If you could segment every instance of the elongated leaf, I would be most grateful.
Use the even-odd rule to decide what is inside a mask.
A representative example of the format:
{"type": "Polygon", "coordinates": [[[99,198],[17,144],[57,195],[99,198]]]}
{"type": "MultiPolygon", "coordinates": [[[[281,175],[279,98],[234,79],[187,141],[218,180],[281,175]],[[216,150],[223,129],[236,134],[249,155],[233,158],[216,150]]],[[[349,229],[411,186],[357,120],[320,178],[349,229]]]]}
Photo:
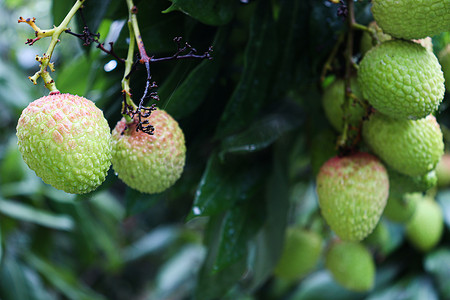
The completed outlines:
{"type": "Polygon", "coordinates": [[[374,293],[365,299],[372,300],[397,299],[419,300],[423,299],[438,300],[439,298],[437,292],[434,288],[430,278],[423,276],[418,276],[414,277],[404,277],[399,281],[395,283],[390,285],[384,289],[378,291],[374,293]]]}
{"type": "Polygon", "coordinates": [[[218,250],[220,246],[220,241],[221,237],[218,233],[221,229],[226,214],[221,215],[216,215],[210,219],[205,237],[205,240],[208,247],[208,253],[198,276],[198,282],[195,290],[194,299],[199,300],[207,300],[222,297],[242,276],[246,269],[245,257],[220,271],[214,273],[214,267],[217,257],[218,250]]]}
{"type": "Polygon", "coordinates": [[[66,298],[77,300],[104,300],[105,298],[86,287],[68,270],[57,266],[55,264],[37,256],[31,253],[27,253],[25,256],[26,261],[42,275],[46,280],[63,294],[66,298]]]}
{"type": "Polygon", "coordinates": [[[3,300],[15,300],[19,299],[38,300],[49,300],[56,299],[56,296],[50,294],[46,291],[41,279],[36,272],[28,267],[18,260],[10,256],[6,256],[0,266],[0,298],[3,300]]]}
{"type": "Polygon", "coordinates": [[[297,107],[291,105],[282,111],[272,113],[255,122],[246,130],[242,132],[224,139],[221,144],[221,150],[220,155],[222,158],[225,153],[234,153],[258,151],[267,147],[277,140],[282,134],[298,126],[302,123],[302,115],[297,107]]]}
{"type": "Polygon", "coordinates": [[[163,99],[159,106],[166,110],[175,118],[181,118],[190,114],[203,102],[212,84],[215,83],[219,71],[223,61],[224,51],[229,31],[229,27],[221,27],[217,33],[213,46],[215,50],[212,60],[205,60],[202,62],[190,72],[188,76],[169,98],[163,99]]]}
{"type": "Polygon", "coordinates": [[[289,204],[289,185],[288,181],[286,149],[289,145],[285,143],[281,143],[276,149],[273,164],[273,170],[267,180],[265,197],[266,213],[265,223],[254,239],[252,239],[251,246],[252,251],[249,260],[249,271],[251,280],[246,282],[246,287],[249,291],[253,291],[266,281],[268,277],[272,274],[281,254],[285,233],[289,204]]]}
{"type": "Polygon", "coordinates": [[[20,203],[3,199],[0,199],[0,213],[4,214],[8,216],[22,221],[35,223],[39,225],[59,230],[64,230],[68,231],[73,230],[74,226],[74,222],[69,216],[63,215],[57,215],[20,203]]]}
{"type": "Polygon", "coordinates": [[[245,52],[244,68],[240,80],[231,97],[223,113],[216,132],[216,138],[222,138],[232,133],[235,133],[251,123],[254,118],[266,102],[268,98],[268,92],[273,74],[273,67],[276,60],[277,51],[276,46],[276,33],[271,8],[269,1],[260,1],[256,11],[252,17],[249,40],[245,52]]]}
{"type": "Polygon", "coordinates": [[[221,25],[225,24],[229,22],[233,16],[236,2],[227,0],[198,0],[194,1],[186,0],[170,0],[173,4],[163,12],[168,13],[177,10],[182,12],[206,24],[211,25],[221,25]]]}
{"type": "Polygon", "coordinates": [[[443,299],[450,299],[450,287],[449,283],[450,273],[450,248],[440,248],[428,254],[425,259],[424,263],[424,267],[427,272],[433,275],[441,294],[443,299]]]}
{"type": "Polygon", "coordinates": [[[188,217],[188,220],[195,217],[206,216],[210,216],[222,212],[231,207],[238,201],[244,201],[252,197],[259,189],[261,185],[264,173],[264,166],[253,161],[243,158],[230,159],[224,162],[221,161],[217,154],[212,154],[209,160],[204,174],[197,189],[196,195],[191,213],[188,217]]]}

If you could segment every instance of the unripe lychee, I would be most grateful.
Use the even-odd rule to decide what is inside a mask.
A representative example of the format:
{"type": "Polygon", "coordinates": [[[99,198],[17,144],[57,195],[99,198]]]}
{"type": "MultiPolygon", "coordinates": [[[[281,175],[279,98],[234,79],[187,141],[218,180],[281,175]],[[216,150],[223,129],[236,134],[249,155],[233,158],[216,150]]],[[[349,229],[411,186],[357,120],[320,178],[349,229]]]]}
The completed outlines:
{"type": "Polygon", "coordinates": [[[111,136],[109,126],[101,110],[97,108],[93,102],[83,97],[67,94],[57,94],[43,97],[32,102],[23,111],[19,119],[17,127],[18,146],[24,160],[31,169],[47,183],[66,192],[78,194],[90,192],[98,187],[104,180],[111,163],[111,136]]]}
{"type": "Polygon", "coordinates": [[[443,74],[439,63],[435,55],[417,43],[401,40],[392,40],[381,44],[368,51],[360,63],[358,74],[358,83],[364,96],[373,107],[380,112],[391,117],[401,119],[419,119],[425,117],[436,110],[443,99],[445,90],[443,74]]]}
{"type": "Polygon", "coordinates": [[[431,115],[425,118],[418,120],[398,120],[390,118],[379,113],[376,113],[371,115],[368,121],[364,122],[363,127],[363,138],[377,156],[381,158],[384,162],[398,172],[411,176],[421,176],[433,170],[443,154],[444,146],[442,133],[439,125],[436,121],[435,117],[431,115]]]}
{"type": "Polygon", "coordinates": [[[392,221],[402,223],[409,221],[415,212],[418,202],[423,200],[424,196],[420,193],[402,194],[398,194],[394,193],[389,195],[386,206],[384,210],[383,215],[392,221]]]}
{"type": "MultiPolygon", "coordinates": [[[[344,120],[343,106],[345,99],[345,81],[342,79],[336,79],[331,85],[326,88],[322,97],[322,104],[327,118],[331,125],[339,132],[343,132],[344,120]]],[[[348,125],[358,126],[358,122],[360,122],[365,112],[363,108],[359,103],[355,103],[352,99],[349,99],[350,102],[348,107],[347,116],[348,125]]],[[[351,83],[351,88],[356,97],[361,98],[361,94],[355,78],[352,78],[351,83]]]]}
{"type": "Polygon", "coordinates": [[[331,228],[342,240],[357,241],[362,240],[373,231],[379,220],[385,206],[388,195],[389,187],[388,175],[386,169],[377,158],[367,153],[358,153],[343,157],[334,157],[327,161],[322,167],[317,177],[317,191],[321,213],[331,228]]]}
{"type": "Polygon", "coordinates": [[[325,262],[327,268],[332,274],[334,279],[345,288],[355,291],[368,291],[373,287],[375,278],[375,264],[372,256],[365,246],[357,242],[349,242],[339,241],[333,243],[326,255],[325,262]]]}
{"type": "Polygon", "coordinates": [[[430,198],[417,202],[417,207],[411,219],[406,226],[406,233],[409,240],[415,247],[424,252],[428,251],[438,244],[443,232],[443,215],[442,210],[438,203],[430,198]]]}
{"type": "Polygon", "coordinates": [[[433,36],[441,32],[448,31],[450,27],[450,5],[448,0],[372,0],[372,11],[374,18],[383,31],[397,38],[408,39],[419,39],[429,36],[433,36]]]}
{"type": "Polygon", "coordinates": [[[389,176],[390,188],[390,194],[394,193],[399,194],[411,193],[420,192],[425,192],[431,188],[435,187],[437,183],[438,179],[435,170],[430,171],[424,175],[414,176],[413,177],[399,173],[391,168],[387,168],[389,176]]]}
{"type": "Polygon", "coordinates": [[[291,280],[300,279],[314,269],[320,257],[322,247],[323,239],[318,233],[297,227],[291,227],[286,230],[285,241],[282,254],[275,269],[275,275],[286,280],[291,280]]]}
{"type": "Polygon", "coordinates": [[[124,118],[118,122],[112,133],[112,165],[119,178],[129,186],[143,193],[159,193],[171,187],[181,176],[184,166],[186,149],[184,135],[177,122],[168,113],[159,109],[152,112],[149,118],[142,118],[142,121],[147,121],[155,128],[153,136],[141,131],[136,131],[137,121],[137,117],[131,124],[127,124],[124,118]]]}

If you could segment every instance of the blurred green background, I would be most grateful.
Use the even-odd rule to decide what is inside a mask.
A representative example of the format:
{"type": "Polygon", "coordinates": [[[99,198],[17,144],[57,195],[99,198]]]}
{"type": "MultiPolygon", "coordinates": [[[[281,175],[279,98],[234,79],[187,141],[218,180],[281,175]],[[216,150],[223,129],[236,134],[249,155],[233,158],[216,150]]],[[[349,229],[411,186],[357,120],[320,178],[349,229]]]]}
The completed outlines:
{"type": "MultiPolygon", "coordinates": [[[[214,45],[212,61],[183,60],[152,64],[153,79],[159,84],[160,106],[177,118],[185,134],[188,152],[185,170],[181,179],[169,191],[155,195],[145,195],[128,188],[111,171],[105,183],[94,193],[79,196],[67,194],[43,183],[23,162],[16,146],[15,127],[21,111],[32,101],[48,93],[41,81],[35,87],[27,78],[39,69],[34,57],[46,51],[50,39],[39,40],[31,47],[25,44],[26,38],[33,38],[33,31],[27,24],[17,24],[18,17],[36,17],[39,28],[50,28],[62,20],[75,1],[64,0],[0,0],[0,299],[4,300],[41,299],[433,299],[450,299],[448,280],[450,273],[450,190],[440,190],[436,196],[445,214],[446,227],[442,241],[436,249],[426,254],[416,251],[405,241],[403,226],[383,220],[389,231],[389,238],[382,251],[375,246],[371,248],[377,261],[376,286],[368,293],[349,292],[335,283],[321,261],[314,272],[289,286],[273,276],[273,269],[280,255],[286,225],[317,226],[326,231],[318,213],[311,156],[312,139],[329,128],[320,104],[321,85],[319,79],[322,66],[340,34],[345,28],[343,18],[337,16],[337,6],[323,0],[225,0],[171,1],[188,14],[175,10],[163,13],[172,3],[166,0],[136,1],[139,23],[147,52],[155,57],[170,56],[177,50],[172,38],[180,35],[201,53],[214,45]]],[[[102,109],[112,128],[120,118],[122,65],[93,46],[83,47],[81,41],[64,33],[52,57],[57,70],[52,74],[60,91],[86,96],[102,109]]],[[[84,11],[90,31],[100,32],[100,42],[113,41],[118,56],[125,57],[128,45],[127,12],[125,0],[87,0],[84,11]]],[[[145,84],[145,69],[141,67],[133,75],[131,82],[134,95],[141,95],[145,84]]],[[[357,21],[366,25],[371,19],[369,1],[359,1],[356,6],[357,21]]],[[[443,125],[448,124],[445,100],[437,117],[443,125]]],[[[81,20],[79,16],[69,24],[74,32],[81,32],[81,20]]],[[[442,36],[434,39],[436,50],[443,47],[442,36]]],[[[355,47],[355,61],[361,57],[355,47]]],[[[356,46],[361,36],[357,31],[356,46]]]]}

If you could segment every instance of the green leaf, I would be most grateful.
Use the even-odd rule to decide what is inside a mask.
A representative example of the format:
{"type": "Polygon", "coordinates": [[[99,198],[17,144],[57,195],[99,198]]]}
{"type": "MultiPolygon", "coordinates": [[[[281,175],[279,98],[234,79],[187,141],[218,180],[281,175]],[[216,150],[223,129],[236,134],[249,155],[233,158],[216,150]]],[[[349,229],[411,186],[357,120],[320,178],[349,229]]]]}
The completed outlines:
{"type": "Polygon", "coordinates": [[[282,135],[286,132],[300,125],[303,121],[302,114],[298,112],[298,108],[293,105],[290,105],[282,110],[270,114],[257,121],[253,122],[249,128],[242,132],[228,137],[223,140],[221,144],[221,150],[219,155],[222,157],[227,153],[237,153],[258,151],[267,147],[277,140],[282,135]]]}
{"type": "Polygon", "coordinates": [[[56,299],[56,297],[46,291],[41,279],[35,271],[16,259],[10,256],[6,256],[0,266],[0,298],[3,300],[15,300],[19,299],[36,300],[49,300],[56,299]]]}
{"type": "Polygon", "coordinates": [[[437,201],[440,205],[441,206],[445,224],[446,224],[447,228],[450,228],[450,189],[444,189],[437,194],[436,199],[437,201]]]}
{"type": "Polygon", "coordinates": [[[74,229],[74,224],[73,220],[69,216],[63,215],[56,215],[18,202],[0,199],[0,213],[21,221],[30,222],[46,227],[55,229],[60,230],[70,231],[74,229]]]}
{"type": "Polygon", "coordinates": [[[204,60],[189,73],[188,77],[184,80],[180,86],[176,87],[175,91],[166,99],[161,98],[161,102],[159,106],[166,110],[176,119],[184,117],[190,114],[204,101],[211,86],[215,83],[218,76],[218,73],[223,62],[224,51],[226,42],[229,34],[229,27],[221,27],[218,31],[215,39],[213,43],[214,51],[212,60],[204,60]]]}
{"type": "Polygon", "coordinates": [[[189,220],[196,217],[209,216],[222,212],[231,207],[238,201],[244,201],[250,198],[259,191],[262,183],[264,167],[263,165],[243,157],[239,158],[230,158],[223,163],[215,152],[210,157],[205,171],[197,189],[192,210],[187,219],[189,220]]]}
{"type": "Polygon", "coordinates": [[[131,216],[142,212],[149,209],[159,202],[165,198],[165,193],[153,194],[152,195],[141,193],[131,188],[127,188],[125,196],[126,210],[126,216],[131,216]]]}
{"type": "MultiPolygon", "coordinates": [[[[67,14],[75,3],[75,1],[67,1],[53,0],[52,3],[52,7],[53,23],[56,27],[57,26],[61,23],[66,16],[67,14]]],[[[73,29],[74,31],[77,29],[73,29]]]]}
{"type": "Polygon", "coordinates": [[[218,233],[223,225],[225,214],[211,217],[205,235],[205,239],[208,251],[206,258],[199,273],[197,284],[195,288],[194,297],[195,300],[207,300],[222,297],[242,276],[246,269],[245,257],[243,257],[238,261],[219,271],[214,272],[214,267],[216,260],[221,238],[218,233]]]}
{"type": "Polygon", "coordinates": [[[173,4],[163,12],[167,13],[178,10],[198,20],[199,21],[209,25],[213,25],[217,26],[226,24],[231,20],[234,14],[234,10],[236,6],[236,2],[227,0],[198,0],[194,1],[186,0],[170,0],[173,4]]]}
{"type": "Polygon", "coordinates": [[[427,277],[423,276],[418,276],[414,277],[404,277],[400,280],[394,284],[390,284],[386,289],[379,290],[372,294],[366,300],[402,299],[413,300],[419,300],[423,299],[432,300],[438,300],[439,298],[437,293],[433,286],[431,279],[427,277]]]}
{"type": "Polygon", "coordinates": [[[441,248],[435,250],[432,252],[427,254],[424,261],[424,267],[427,272],[433,275],[441,294],[443,299],[450,299],[450,285],[448,284],[450,276],[450,248],[441,248]]]}
{"type": "Polygon", "coordinates": [[[251,279],[245,283],[247,290],[252,291],[260,287],[272,273],[280,257],[284,240],[289,204],[289,184],[287,170],[287,158],[285,154],[287,151],[288,143],[279,143],[276,148],[272,165],[273,170],[267,180],[265,193],[266,217],[263,226],[254,239],[250,243],[249,273],[251,279]]]}
{"type": "Polygon", "coordinates": [[[69,269],[60,267],[54,263],[39,257],[30,252],[25,254],[25,258],[26,262],[40,273],[48,282],[62,293],[67,298],[75,300],[105,300],[105,298],[87,287],[79,281],[69,269]]]}
{"type": "Polygon", "coordinates": [[[247,244],[249,239],[254,236],[257,231],[261,226],[263,222],[265,210],[264,206],[261,205],[261,200],[256,198],[246,203],[239,204],[226,212],[220,232],[216,233],[221,237],[219,244],[216,261],[212,267],[212,271],[213,273],[221,271],[240,260],[247,254],[247,244]]]}
{"type": "Polygon", "coordinates": [[[233,93],[221,117],[216,133],[216,138],[220,139],[230,134],[235,133],[251,123],[268,99],[268,92],[271,85],[271,80],[273,75],[273,67],[276,61],[277,49],[275,26],[269,1],[260,1],[251,21],[249,40],[245,50],[245,55],[244,68],[240,80],[233,93]]]}

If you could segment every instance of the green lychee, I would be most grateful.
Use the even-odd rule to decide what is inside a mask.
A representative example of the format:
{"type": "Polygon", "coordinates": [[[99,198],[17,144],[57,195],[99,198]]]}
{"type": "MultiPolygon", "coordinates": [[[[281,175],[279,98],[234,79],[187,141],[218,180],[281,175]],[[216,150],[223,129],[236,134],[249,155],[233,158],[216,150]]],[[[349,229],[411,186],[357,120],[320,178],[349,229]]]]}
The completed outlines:
{"type": "Polygon", "coordinates": [[[435,117],[431,115],[425,118],[418,120],[401,120],[390,118],[379,113],[376,113],[371,115],[368,121],[364,122],[362,131],[364,140],[368,144],[375,154],[396,171],[409,176],[422,176],[433,170],[443,154],[444,146],[442,133],[439,125],[436,121],[435,117]]]}
{"type": "Polygon", "coordinates": [[[430,250],[435,246],[436,246],[441,238],[443,231],[443,215],[442,210],[438,203],[430,198],[417,202],[417,207],[413,216],[406,226],[406,233],[409,241],[417,248],[422,251],[426,252],[430,250]]]}
{"type": "Polygon", "coordinates": [[[320,257],[323,242],[323,238],[318,233],[297,227],[289,227],[286,231],[285,241],[283,251],[275,269],[275,275],[286,280],[291,280],[300,279],[314,269],[320,257]]]}
{"type": "Polygon", "coordinates": [[[369,290],[373,287],[375,279],[375,264],[372,256],[365,246],[357,242],[349,242],[339,241],[333,243],[326,255],[325,262],[327,268],[332,274],[335,280],[344,287],[350,290],[360,292],[369,290]]]}
{"type": "Polygon", "coordinates": [[[379,220],[387,201],[389,189],[389,184],[387,171],[381,162],[375,157],[367,153],[357,153],[349,156],[341,157],[334,157],[327,161],[322,167],[317,177],[317,191],[321,212],[326,221],[334,232],[343,240],[356,241],[362,240],[373,231],[379,220]]]}
{"type": "MultiPolygon", "coordinates": [[[[327,118],[333,127],[339,132],[343,132],[344,120],[343,106],[345,99],[345,81],[342,79],[338,79],[325,89],[322,99],[322,104],[327,118]]],[[[347,116],[349,125],[357,126],[362,119],[365,113],[364,109],[359,103],[355,103],[352,99],[349,99],[350,102],[348,107],[347,116]]],[[[351,88],[356,97],[361,98],[361,94],[355,78],[352,78],[351,83],[351,88]]]]}
{"type": "Polygon", "coordinates": [[[372,11],[374,18],[383,31],[397,38],[408,39],[418,39],[439,34],[441,32],[448,31],[450,27],[450,4],[448,0],[372,0],[372,11]]]}
{"type": "Polygon", "coordinates": [[[364,96],[373,107],[380,112],[391,117],[401,119],[418,119],[423,118],[436,110],[443,99],[445,90],[443,74],[438,60],[434,54],[418,44],[410,41],[398,40],[391,40],[374,47],[362,59],[358,73],[358,83],[364,96]]]}
{"type": "Polygon", "coordinates": [[[97,188],[104,180],[111,163],[111,136],[109,126],[101,110],[97,108],[93,102],[83,97],[67,94],[56,94],[43,97],[32,102],[24,109],[19,119],[17,127],[18,146],[24,160],[29,167],[45,182],[61,190],[71,193],[79,194],[89,192],[97,188]]]}
{"type": "Polygon", "coordinates": [[[168,113],[159,109],[152,112],[149,118],[142,119],[143,122],[147,121],[155,128],[153,136],[142,131],[137,131],[137,118],[128,125],[124,118],[117,123],[112,133],[112,164],[114,170],[122,181],[132,188],[144,193],[157,193],[162,192],[172,186],[180,177],[184,168],[186,151],[184,135],[177,122],[168,113]]]}
{"type": "Polygon", "coordinates": [[[383,215],[390,220],[395,222],[404,223],[408,222],[416,211],[418,202],[423,200],[424,196],[420,193],[402,194],[398,194],[394,193],[389,195],[386,206],[384,210],[383,215]]]}

